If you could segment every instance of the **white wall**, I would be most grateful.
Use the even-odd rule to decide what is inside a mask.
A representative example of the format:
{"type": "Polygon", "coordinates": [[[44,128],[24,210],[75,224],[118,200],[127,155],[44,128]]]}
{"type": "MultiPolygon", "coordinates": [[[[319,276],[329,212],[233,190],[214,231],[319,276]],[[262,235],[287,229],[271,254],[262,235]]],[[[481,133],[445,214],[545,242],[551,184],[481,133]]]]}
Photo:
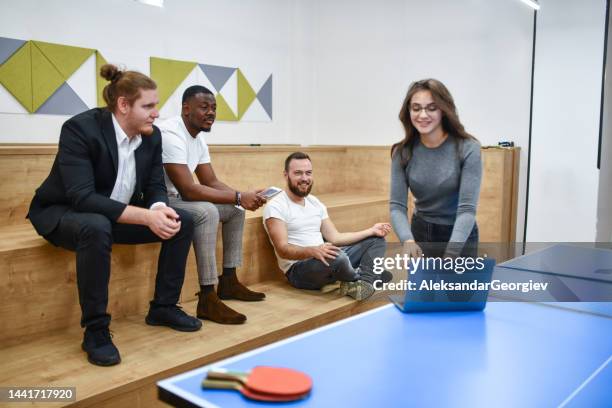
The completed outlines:
{"type": "Polygon", "coordinates": [[[540,0],[541,9],[538,13],[533,108],[532,155],[528,215],[527,241],[595,241],[598,181],[598,171],[596,167],[603,57],[605,0],[540,0]]]}
{"type": "Polygon", "coordinates": [[[429,77],[440,79],[448,86],[455,99],[462,120],[467,128],[485,144],[496,144],[501,139],[527,140],[528,130],[532,32],[532,10],[517,0],[475,0],[467,1],[445,0],[430,2],[398,0],[384,1],[379,8],[364,0],[317,0],[315,35],[317,94],[322,95],[316,106],[318,112],[317,133],[318,143],[331,139],[347,144],[391,144],[403,137],[397,116],[408,86],[413,81],[429,77]]]}
{"type": "Polygon", "coordinates": [[[404,137],[397,116],[409,84],[413,81],[433,76],[445,83],[453,95],[462,121],[467,129],[485,145],[496,145],[499,140],[512,140],[522,148],[519,181],[519,206],[517,218],[518,239],[522,239],[525,203],[533,22],[533,10],[517,0],[442,0],[431,2],[400,0],[388,0],[375,4],[365,0],[316,0],[314,21],[315,79],[315,142],[319,144],[392,144],[404,137]]]}
{"type": "MultiPolygon", "coordinates": [[[[601,158],[599,177],[598,199],[597,222],[596,241],[601,242],[612,242],[612,37],[612,29],[608,28],[607,56],[605,76],[604,114],[602,119],[602,135],[601,158]]],[[[608,20],[612,15],[612,7],[609,11],[608,20]]]]}
{"type": "MultiPolygon", "coordinates": [[[[290,105],[292,80],[291,63],[295,42],[292,36],[292,15],[295,1],[276,0],[238,1],[191,0],[166,0],[164,9],[144,5],[131,0],[58,0],[50,1],[22,0],[0,2],[0,36],[29,40],[39,40],[98,49],[109,62],[123,64],[129,68],[149,74],[149,57],[153,56],[218,65],[246,68],[262,68],[273,73],[273,102],[274,120],[270,123],[243,122],[239,123],[218,122],[207,140],[211,143],[291,143],[293,139],[290,131],[291,115],[290,105]]],[[[65,116],[8,114],[0,114],[0,142],[56,142],[65,116]]]]}

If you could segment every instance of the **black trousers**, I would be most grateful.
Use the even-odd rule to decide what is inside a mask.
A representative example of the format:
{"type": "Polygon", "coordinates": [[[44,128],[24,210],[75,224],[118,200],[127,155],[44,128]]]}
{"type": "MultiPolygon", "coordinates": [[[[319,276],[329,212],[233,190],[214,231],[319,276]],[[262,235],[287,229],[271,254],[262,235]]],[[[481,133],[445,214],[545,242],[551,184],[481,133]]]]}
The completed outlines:
{"type": "MultiPolygon", "coordinates": [[[[424,256],[429,257],[443,257],[446,251],[448,243],[450,239],[454,225],[448,225],[436,224],[429,222],[414,214],[412,218],[411,226],[411,230],[415,240],[419,245],[423,251],[424,256]]],[[[461,251],[460,256],[473,258],[478,256],[479,231],[477,225],[475,224],[461,251]]]]}
{"type": "Polygon", "coordinates": [[[81,326],[91,328],[109,326],[111,317],[107,311],[111,253],[112,243],[133,244],[162,242],[161,250],[159,254],[154,297],[151,305],[173,305],[178,302],[184,279],[186,263],[193,235],[193,221],[190,214],[179,209],[175,209],[181,219],[181,230],[169,240],[163,240],[155,234],[147,226],[113,223],[105,216],[94,213],[84,213],[69,211],[62,217],[56,229],[45,238],[54,245],[76,252],[77,285],[82,313],[81,326]]]}

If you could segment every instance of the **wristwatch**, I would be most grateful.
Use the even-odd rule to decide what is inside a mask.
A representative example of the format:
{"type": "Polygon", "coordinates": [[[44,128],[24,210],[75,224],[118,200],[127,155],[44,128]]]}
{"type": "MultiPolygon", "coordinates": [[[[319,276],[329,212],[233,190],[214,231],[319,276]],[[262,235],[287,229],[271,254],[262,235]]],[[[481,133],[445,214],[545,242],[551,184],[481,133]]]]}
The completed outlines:
{"type": "Polygon", "coordinates": [[[235,196],[235,205],[240,206],[241,206],[241,193],[238,191],[236,191],[235,196]]]}

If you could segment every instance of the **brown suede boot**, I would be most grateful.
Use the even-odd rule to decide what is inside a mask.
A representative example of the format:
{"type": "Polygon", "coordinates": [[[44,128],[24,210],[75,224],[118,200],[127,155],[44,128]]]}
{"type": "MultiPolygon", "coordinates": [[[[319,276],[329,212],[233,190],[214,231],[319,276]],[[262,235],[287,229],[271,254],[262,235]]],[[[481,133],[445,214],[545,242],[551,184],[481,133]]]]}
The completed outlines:
{"type": "Polygon", "coordinates": [[[237,312],[226,305],[220,300],[215,292],[213,290],[205,296],[202,292],[198,292],[199,299],[197,307],[197,317],[201,319],[207,319],[220,324],[243,324],[246,320],[246,316],[237,312]]]}
{"type": "Polygon", "coordinates": [[[225,300],[230,299],[234,299],[246,301],[260,301],[264,299],[265,295],[264,293],[256,292],[250,290],[239,282],[236,275],[224,276],[226,275],[220,275],[217,291],[219,298],[225,300]]]}

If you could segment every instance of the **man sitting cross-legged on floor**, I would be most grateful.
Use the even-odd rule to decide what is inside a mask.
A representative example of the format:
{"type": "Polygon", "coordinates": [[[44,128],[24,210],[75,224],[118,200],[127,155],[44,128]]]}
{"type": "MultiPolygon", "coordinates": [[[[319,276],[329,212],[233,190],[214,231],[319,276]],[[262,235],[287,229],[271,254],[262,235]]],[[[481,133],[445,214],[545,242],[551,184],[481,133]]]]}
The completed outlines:
{"type": "Polygon", "coordinates": [[[254,211],[267,201],[260,195],[258,190],[240,192],[217,179],[211,163],[208,146],[204,138],[204,132],[210,132],[216,117],[216,101],[212,92],[203,86],[195,85],[186,89],[183,95],[181,115],[167,120],[159,125],[162,133],[163,147],[163,160],[170,205],[185,210],[192,215],[195,225],[193,243],[196,259],[200,288],[197,310],[197,317],[223,324],[240,324],[245,322],[246,316],[232,309],[219,299],[235,299],[245,301],[259,301],[264,299],[265,294],[251,291],[239,282],[236,275],[236,267],[242,264],[242,242],[245,217],[245,212],[236,207],[237,204],[248,210],[254,211]],[[217,230],[220,222],[222,226],[223,262],[223,273],[218,279],[215,251],[217,239],[217,230]],[[195,182],[193,178],[194,171],[199,182],[195,182]],[[218,282],[217,294],[213,289],[218,282]]]}
{"type": "Polygon", "coordinates": [[[381,276],[373,273],[374,258],[385,256],[386,243],[384,237],[392,230],[389,223],[378,223],[363,231],[342,233],[338,231],[329,217],[325,206],[314,196],[310,194],[313,184],[312,164],[308,154],[296,151],[286,158],[284,176],[287,183],[287,189],[276,196],[265,206],[263,219],[265,228],[274,247],[279,266],[286,276],[291,285],[297,288],[315,290],[340,280],[340,293],[362,301],[374,293],[373,284],[375,280],[389,281],[392,276],[387,270],[381,276]]]}

